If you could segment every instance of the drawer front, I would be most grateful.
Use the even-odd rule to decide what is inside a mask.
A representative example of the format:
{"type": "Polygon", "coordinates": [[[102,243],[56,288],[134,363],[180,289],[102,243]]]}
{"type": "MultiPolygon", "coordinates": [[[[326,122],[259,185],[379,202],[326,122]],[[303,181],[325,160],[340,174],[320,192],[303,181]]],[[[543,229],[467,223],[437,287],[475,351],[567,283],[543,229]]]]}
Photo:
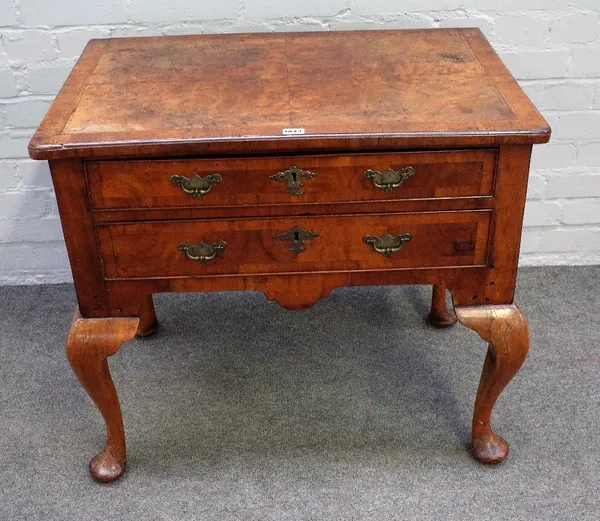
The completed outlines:
{"type": "Polygon", "coordinates": [[[486,265],[491,210],[440,213],[346,215],[317,217],[295,217],[272,219],[237,219],[126,223],[96,225],[106,279],[163,277],[186,277],[210,275],[245,275],[274,273],[385,270],[415,268],[486,265]]]}
{"type": "Polygon", "coordinates": [[[94,161],[85,163],[91,204],[94,209],[132,209],[219,206],[308,204],[314,203],[478,197],[493,196],[496,150],[468,150],[462,151],[279,157],[266,158],[128,161],[94,161]]]}

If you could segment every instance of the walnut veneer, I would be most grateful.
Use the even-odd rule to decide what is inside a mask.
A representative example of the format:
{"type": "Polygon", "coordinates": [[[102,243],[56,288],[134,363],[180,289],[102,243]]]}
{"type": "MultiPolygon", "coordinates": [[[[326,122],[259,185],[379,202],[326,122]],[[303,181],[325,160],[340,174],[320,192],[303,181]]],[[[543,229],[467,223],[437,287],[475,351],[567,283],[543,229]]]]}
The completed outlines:
{"type": "Polygon", "coordinates": [[[67,342],[67,355],[75,373],[103,415],[109,432],[106,448],[90,462],[90,473],[101,482],[117,479],[126,468],[125,438],[119,403],[106,361],[127,339],[150,334],[158,327],[151,295],[159,292],[257,290],[289,310],[307,309],[337,287],[353,285],[426,284],[434,286],[430,324],[443,327],[458,321],[478,332],[489,345],[474,411],[471,453],[482,462],[495,463],[507,458],[508,444],[491,430],[490,419],[494,402],[522,364],[529,346],[527,323],[513,302],[526,189],[532,145],[549,141],[550,130],[478,29],[187,36],[91,40],[29,145],[31,158],[49,160],[79,304],[67,342]],[[446,308],[446,288],[452,293],[456,316],[446,308]]]}

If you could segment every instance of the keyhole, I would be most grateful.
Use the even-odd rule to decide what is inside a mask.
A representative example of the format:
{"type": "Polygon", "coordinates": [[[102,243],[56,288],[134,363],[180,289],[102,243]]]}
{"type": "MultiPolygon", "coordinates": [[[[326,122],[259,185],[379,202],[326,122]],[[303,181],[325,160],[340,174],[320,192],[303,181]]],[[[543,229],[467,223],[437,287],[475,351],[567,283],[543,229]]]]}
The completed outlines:
{"type": "Polygon", "coordinates": [[[294,182],[297,182],[297,174],[296,172],[292,172],[292,178],[294,182]]]}
{"type": "Polygon", "coordinates": [[[294,232],[294,240],[296,241],[300,241],[299,232],[295,231],[297,232],[294,232]]]}

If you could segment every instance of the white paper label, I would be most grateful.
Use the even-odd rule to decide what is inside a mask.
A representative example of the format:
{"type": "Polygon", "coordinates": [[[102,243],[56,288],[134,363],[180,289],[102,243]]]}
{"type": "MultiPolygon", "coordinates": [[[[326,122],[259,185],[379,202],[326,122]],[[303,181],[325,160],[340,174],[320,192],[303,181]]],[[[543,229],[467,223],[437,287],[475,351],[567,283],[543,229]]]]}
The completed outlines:
{"type": "Polygon", "coordinates": [[[305,129],[303,128],[288,128],[282,130],[282,134],[285,135],[301,135],[305,134],[305,129]]]}

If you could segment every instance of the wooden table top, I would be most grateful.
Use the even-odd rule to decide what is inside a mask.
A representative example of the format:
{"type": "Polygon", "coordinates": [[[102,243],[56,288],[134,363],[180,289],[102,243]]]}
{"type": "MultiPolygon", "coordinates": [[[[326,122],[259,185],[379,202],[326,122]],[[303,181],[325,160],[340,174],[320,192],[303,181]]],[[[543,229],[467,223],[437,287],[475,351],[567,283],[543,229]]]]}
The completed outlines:
{"type": "Polygon", "coordinates": [[[425,30],[209,35],[91,40],[29,145],[30,155],[38,159],[148,155],[178,155],[333,150],[366,150],[371,149],[543,143],[549,140],[550,130],[478,29],[432,29],[425,30]],[[304,129],[304,135],[283,136],[283,129],[304,129]]]}

